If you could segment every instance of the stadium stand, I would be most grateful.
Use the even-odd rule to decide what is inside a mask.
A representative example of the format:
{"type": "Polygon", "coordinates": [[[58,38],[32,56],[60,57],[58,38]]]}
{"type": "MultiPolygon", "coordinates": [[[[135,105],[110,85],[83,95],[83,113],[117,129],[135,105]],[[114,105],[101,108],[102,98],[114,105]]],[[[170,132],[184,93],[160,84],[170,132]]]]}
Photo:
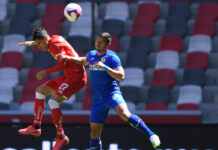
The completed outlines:
{"type": "Polygon", "coordinates": [[[167,110],[167,104],[170,100],[169,92],[169,88],[165,86],[153,86],[149,88],[148,94],[148,98],[146,102],[146,108],[144,109],[149,110],[167,110]]]}
{"type": "Polygon", "coordinates": [[[203,86],[205,82],[205,74],[204,70],[195,68],[193,69],[187,69],[184,71],[183,80],[183,85],[198,85],[203,86]]]}
{"type": "Polygon", "coordinates": [[[179,2],[177,3],[171,4],[169,7],[169,14],[167,15],[172,16],[173,16],[181,18],[184,18],[186,21],[190,16],[190,9],[188,4],[186,3],[179,2]]]}
{"type": "Polygon", "coordinates": [[[175,16],[169,16],[166,21],[166,30],[165,34],[168,35],[176,35],[184,37],[186,35],[187,31],[187,26],[186,22],[184,18],[180,18],[175,16]]]}
{"type": "Polygon", "coordinates": [[[0,3],[0,21],[4,21],[4,20],[7,16],[7,6],[8,0],[2,0],[0,3]]]}
{"type": "Polygon", "coordinates": [[[151,3],[153,2],[149,3],[144,2],[146,3],[144,3],[142,2],[138,4],[137,16],[147,17],[153,19],[151,20],[155,22],[155,20],[156,22],[159,17],[160,13],[159,5],[156,3],[151,3]]]}
{"type": "Polygon", "coordinates": [[[163,35],[161,39],[159,51],[163,51],[168,50],[177,51],[179,54],[182,50],[182,40],[180,36],[168,35],[164,36],[163,35]]]}
{"type": "Polygon", "coordinates": [[[9,34],[4,36],[3,45],[2,52],[17,51],[22,53],[24,52],[26,48],[23,46],[18,46],[18,43],[25,41],[26,38],[22,35],[18,34],[9,34]]]}
{"type": "Polygon", "coordinates": [[[129,15],[128,6],[129,5],[125,2],[111,2],[107,4],[106,9],[105,17],[104,18],[105,20],[110,19],[116,19],[124,21],[126,21],[129,15]]]}
{"type": "MultiPolygon", "coordinates": [[[[170,111],[181,112],[189,110],[200,111],[203,117],[201,122],[208,121],[214,122],[205,117],[205,113],[209,113],[210,111],[206,104],[214,104],[217,102],[218,66],[218,46],[217,25],[218,15],[217,11],[218,5],[216,2],[195,2],[187,0],[170,0],[170,2],[138,2],[134,1],[129,3],[121,2],[100,2],[93,4],[90,2],[79,2],[84,11],[82,17],[77,21],[72,23],[65,20],[63,13],[64,7],[68,1],[56,0],[0,0],[0,26],[1,30],[0,39],[0,50],[1,54],[0,65],[0,109],[5,110],[14,110],[13,103],[18,104],[18,110],[28,111],[32,111],[35,94],[34,90],[39,85],[49,79],[57,76],[60,74],[53,74],[42,81],[35,80],[35,75],[37,71],[54,65],[56,61],[46,52],[42,52],[36,47],[27,48],[22,46],[16,46],[19,42],[31,40],[31,32],[35,26],[41,25],[47,29],[50,34],[62,34],[72,46],[78,51],[79,55],[84,56],[89,50],[94,48],[94,38],[102,31],[112,33],[112,45],[108,48],[115,51],[120,56],[122,63],[125,68],[126,78],[120,85],[124,96],[132,110],[145,112],[148,110],[152,111],[159,110],[171,113],[170,111]],[[2,84],[10,83],[10,85],[3,88],[2,84]],[[95,6],[94,11],[91,6],[95,6]]],[[[91,88],[89,83],[82,91],[74,95],[68,103],[62,104],[62,108],[68,110],[90,110],[91,106],[91,88]]]]}
{"type": "Polygon", "coordinates": [[[14,51],[10,51],[8,52],[3,52],[1,57],[2,57],[0,65],[2,67],[10,67],[15,68],[19,70],[23,67],[23,54],[19,52],[14,51]]]}

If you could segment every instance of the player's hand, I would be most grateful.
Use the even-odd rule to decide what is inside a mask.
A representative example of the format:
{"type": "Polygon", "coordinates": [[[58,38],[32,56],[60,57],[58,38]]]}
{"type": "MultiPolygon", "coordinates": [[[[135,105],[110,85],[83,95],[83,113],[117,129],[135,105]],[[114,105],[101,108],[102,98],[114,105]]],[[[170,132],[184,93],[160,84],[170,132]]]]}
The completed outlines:
{"type": "Polygon", "coordinates": [[[70,57],[66,55],[60,55],[60,59],[63,60],[65,60],[64,64],[67,64],[70,59],[70,57]]]}
{"type": "Polygon", "coordinates": [[[105,65],[104,64],[104,63],[100,61],[97,61],[93,64],[96,64],[94,65],[100,68],[103,69],[105,65]]]}
{"type": "Polygon", "coordinates": [[[60,59],[63,60],[70,60],[70,57],[66,55],[60,55],[60,59]]]}
{"type": "Polygon", "coordinates": [[[45,71],[41,71],[36,74],[36,78],[39,80],[41,80],[46,76],[46,72],[45,71]]]}
{"type": "Polygon", "coordinates": [[[35,42],[33,41],[28,41],[20,43],[19,42],[18,46],[23,46],[21,45],[26,46],[31,46],[35,45],[35,42]]]}

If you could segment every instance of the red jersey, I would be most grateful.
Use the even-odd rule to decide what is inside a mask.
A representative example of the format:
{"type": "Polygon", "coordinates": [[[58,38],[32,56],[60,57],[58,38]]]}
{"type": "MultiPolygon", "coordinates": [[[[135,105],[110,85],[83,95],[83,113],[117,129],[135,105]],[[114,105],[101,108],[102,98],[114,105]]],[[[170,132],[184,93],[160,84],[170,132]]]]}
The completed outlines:
{"type": "Polygon", "coordinates": [[[71,61],[65,63],[65,60],[61,60],[60,57],[60,55],[65,55],[74,57],[78,57],[78,55],[77,53],[67,41],[62,37],[57,35],[52,35],[49,41],[49,50],[48,50],[55,59],[57,60],[58,64],[52,67],[45,70],[47,74],[63,70],[64,72],[65,77],[70,78],[74,81],[75,80],[86,80],[87,77],[86,72],[83,66],[79,65],[76,64],[71,61]]]}

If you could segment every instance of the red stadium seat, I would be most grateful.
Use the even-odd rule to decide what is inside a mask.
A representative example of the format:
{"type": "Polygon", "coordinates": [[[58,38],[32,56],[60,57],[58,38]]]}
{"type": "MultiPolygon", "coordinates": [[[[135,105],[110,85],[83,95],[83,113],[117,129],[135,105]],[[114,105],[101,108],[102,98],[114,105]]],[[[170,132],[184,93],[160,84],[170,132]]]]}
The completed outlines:
{"type": "Polygon", "coordinates": [[[48,32],[50,35],[61,35],[62,33],[61,29],[62,31],[61,23],[58,19],[57,21],[57,18],[53,17],[45,17],[45,15],[41,21],[41,26],[45,28],[48,32]]]}
{"type": "Polygon", "coordinates": [[[63,3],[53,2],[55,3],[47,3],[45,12],[45,16],[48,17],[54,17],[61,22],[64,21],[65,17],[63,11],[64,13],[65,4],[63,3]]]}
{"type": "Polygon", "coordinates": [[[17,4],[22,3],[33,3],[38,4],[39,2],[39,0],[16,0],[16,2],[17,4]]]}
{"type": "Polygon", "coordinates": [[[90,110],[91,108],[92,96],[91,87],[91,83],[90,81],[87,85],[85,92],[85,95],[84,96],[82,109],[85,110],[90,110]]]}
{"type": "Polygon", "coordinates": [[[208,68],[208,54],[203,52],[191,52],[187,54],[186,58],[186,62],[185,69],[196,68],[197,68],[205,70],[208,68]]]}
{"type": "Polygon", "coordinates": [[[37,80],[36,77],[36,73],[45,69],[34,68],[34,69],[29,70],[27,80],[27,82],[26,82],[22,91],[22,95],[20,101],[21,104],[28,101],[34,101],[35,99],[35,89],[44,83],[48,80],[48,76],[47,76],[42,80],[37,80]]]}
{"type": "Polygon", "coordinates": [[[35,98],[35,92],[36,86],[35,88],[26,86],[24,86],[24,88],[22,90],[22,95],[20,100],[20,104],[22,104],[26,102],[34,102],[35,98]]]}
{"type": "Polygon", "coordinates": [[[160,47],[159,51],[170,50],[177,51],[179,54],[182,50],[182,40],[180,36],[172,35],[165,35],[167,36],[163,36],[161,40],[160,47]]]}
{"type": "Polygon", "coordinates": [[[217,8],[218,10],[218,4],[215,2],[203,2],[205,3],[200,3],[199,7],[198,8],[198,16],[208,16],[212,17],[215,21],[216,20],[218,19],[218,13],[217,8]]]}
{"type": "Polygon", "coordinates": [[[151,18],[141,17],[136,17],[133,22],[132,30],[130,36],[153,36],[154,32],[154,24],[151,18]]]}
{"type": "Polygon", "coordinates": [[[34,69],[30,69],[28,73],[27,82],[26,81],[25,86],[34,87],[39,86],[44,83],[49,79],[47,75],[43,80],[37,80],[36,78],[36,74],[40,71],[44,70],[45,69],[35,68],[34,69]]]}
{"type": "Polygon", "coordinates": [[[151,86],[166,86],[172,88],[175,83],[175,75],[174,70],[170,69],[156,69],[158,70],[154,70],[153,77],[151,84],[151,86]]]}
{"type": "Polygon", "coordinates": [[[3,52],[1,58],[1,66],[4,67],[10,67],[15,68],[19,70],[22,68],[23,64],[23,57],[22,53],[15,51],[10,51],[8,52],[3,52]]]}
{"type": "Polygon", "coordinates": [[[159,5],[155,3],[151,3],[153,2],[149,3],[142,3],[138,5],[138,9],[137,16],[143,17],[147,17],[150,18],[155,22],[159,17],[160,12],[159,7],[159,5]]]}
{"type": "Polygon", "coordinates": [[[166,104],[161,102],[151,102],[147,104],[146,105],[145,109],[148,110],[167,110],[168,108],[166,104]]]}
{"type": "Polygon", "coordinates": [[[178,104],[177,109],[178,110],[199,110],[199,105],[197,104],[188,103],[184,103],[182,104],[178,104]]]}
{"type": "Polygon", "coordinates": [[[112,35],[112,40],[111,45],[107,48],[109,49],[115,51],[113,52],[118,52],[119,50],[119,40],[117,36],[112,35]]]}
{"type": "Polygon", "coordinates": [[[214,37],[214,36],[216,33],[216,25],[214,20],[212,20],[214,19],[208,16],[207,17],[205,16],[198,16],[196,20],[195,21],[194,25],[193,32],[192,34],[194,35],[201,34],[210,35],[208,36],[214,37]]]}

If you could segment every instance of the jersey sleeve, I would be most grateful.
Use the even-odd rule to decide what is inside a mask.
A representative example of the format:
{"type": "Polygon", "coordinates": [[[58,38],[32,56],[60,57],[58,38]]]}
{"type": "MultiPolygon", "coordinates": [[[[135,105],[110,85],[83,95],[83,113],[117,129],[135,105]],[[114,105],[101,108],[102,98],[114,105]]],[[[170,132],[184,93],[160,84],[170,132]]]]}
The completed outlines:
{"type": "Polygon", "coordinates": [[[120,67],[122,67],[122,65],[120,59],[117,55],[112,55],[111,58],[111,66],[109,66],[113,69],[120,67]]]}
{"type": "Polygon", "coordinates": [[[60,71],[66,69],[67,67],[64,60],[60,62],[56,65],[52,67],[45,70],[46,74],[50,74],[51,73],[60,71]]]}
{"type": "Polygon", "coordinates": [[[86,54],[86,60],[89,62],[90,61],[91,53],[90,52],[86,54]]]}

